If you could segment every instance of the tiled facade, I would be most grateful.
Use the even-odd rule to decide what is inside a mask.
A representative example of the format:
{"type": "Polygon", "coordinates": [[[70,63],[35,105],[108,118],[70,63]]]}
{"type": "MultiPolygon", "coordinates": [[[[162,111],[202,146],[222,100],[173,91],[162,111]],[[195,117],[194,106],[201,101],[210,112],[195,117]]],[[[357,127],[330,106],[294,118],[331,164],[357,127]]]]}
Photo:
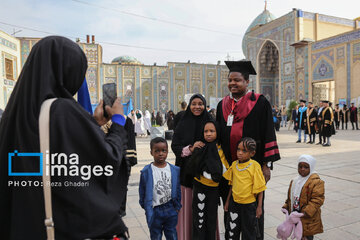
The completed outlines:
{"type": "Polygon", "coordinates": [[[252,61],[258,73],[257,77],[252,77],[250,85],[258,92],[262,93],[274,104],[286,104],[293,100],[305,99],[312,100],[316,103],[322,98],[327,98],[331,101],[337,102],[344,97],[349,102],[360,96],[360,75],[360,30],[356,29],[359,25],[359,21],[307,12],[297,9],[279,18],[255,26],[245,34],[243,42],[244,56],[252,61]],[[273,70],[274,74],[271,79],[263,75],[262,53],[269,42],[276,46],[278,52],[273,54],[273,58],[278,61],[279,68],[273,70]]]}

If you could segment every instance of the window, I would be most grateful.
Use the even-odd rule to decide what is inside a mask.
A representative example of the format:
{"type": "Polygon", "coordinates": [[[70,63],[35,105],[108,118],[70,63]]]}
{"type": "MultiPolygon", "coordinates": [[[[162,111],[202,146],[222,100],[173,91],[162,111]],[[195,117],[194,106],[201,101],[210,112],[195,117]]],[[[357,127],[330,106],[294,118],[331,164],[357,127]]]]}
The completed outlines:
{"type": "Polygon", "coordinates": [[[7,58],[5,58],[5,67],[6,79],[13,80],[14,80],[13,61],[7,58]]]}

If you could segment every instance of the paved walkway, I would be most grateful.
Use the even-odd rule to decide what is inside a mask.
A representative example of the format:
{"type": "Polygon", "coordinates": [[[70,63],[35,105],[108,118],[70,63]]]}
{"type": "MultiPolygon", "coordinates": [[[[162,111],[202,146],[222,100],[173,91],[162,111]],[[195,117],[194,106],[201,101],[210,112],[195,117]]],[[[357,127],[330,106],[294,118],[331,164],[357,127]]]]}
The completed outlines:
{"type": "MultiPolygon", "coordinates": [[[[297,159],[300,154],[312,154],[317,160],[316,170],[325,182],[325,202],[322,208],[322,217],[324,228],[324,233],[317,235],[315,239],[338,240],[347,240],[360,239],[360,131],[347,130],[343,130],[338,131],[336,136],[332,137],[332,147],[325,147],[301,143],[295,143],[297,136],[295,132],[282,128],[277,135],[280,152],[282,159],[275,164],[271,179],[266,190],[265,211],[265,239],[276,239],[276,227],[284,220],[284,216],[281,211],[281,207],[285,201],[288,188],[290,181],[297,173],[297,159]]],[[[138,165],[133,168],[129,184],[127,208],[127,215],[124,219],[130,231],[131,240],[142,240],[149,239],[149,233],[146,222],[144,210],[140,206],[138,202],[138,188],[140,171],[144,166],[152,161],[149,146],[150,138],[137,138],[138,165]]],[[[174,153],[170,152],[168,156],[168,160],[173,163],[175,159],[174,153]]],[[[219,207],[219,218],[222,219],[223,210],[219,207]]],[[[220,229],[223,238],[224,229],[221,224],[220,229]]]]}

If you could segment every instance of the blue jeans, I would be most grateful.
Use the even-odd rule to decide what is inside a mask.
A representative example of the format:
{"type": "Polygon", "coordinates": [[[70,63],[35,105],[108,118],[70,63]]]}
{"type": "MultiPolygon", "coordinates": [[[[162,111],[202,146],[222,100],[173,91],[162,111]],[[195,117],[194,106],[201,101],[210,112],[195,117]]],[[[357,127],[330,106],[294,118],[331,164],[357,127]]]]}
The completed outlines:
{"type": "Polygon", "coordinates": [[[282,117],[281,124],[281,126],[282,128],[284,123],[286,128],[287,122],[287,115],[280,116],[282,117]]]}
{"type": "Polygon", "coordinates": [[[167,240],[177,240],[177,234],[176,227],[178,220],[178,214],[173,205],[173,201],[170,201],[166,203],[159,206],[154,207],[154,210],[152,218],[153,218],[151,225],[149,227],[151,240],[161,240],[162,238],[162,232],[164,232],[164,234],[167,240]]]}
{"type": "Polygon", "coordinates": [[[305,133],[305,130],[299,129],[298,130],[298,140],[301,141],[301,136],[303,131],[304,137],[304,142],[306,142],[307,136],[305,133]]]}

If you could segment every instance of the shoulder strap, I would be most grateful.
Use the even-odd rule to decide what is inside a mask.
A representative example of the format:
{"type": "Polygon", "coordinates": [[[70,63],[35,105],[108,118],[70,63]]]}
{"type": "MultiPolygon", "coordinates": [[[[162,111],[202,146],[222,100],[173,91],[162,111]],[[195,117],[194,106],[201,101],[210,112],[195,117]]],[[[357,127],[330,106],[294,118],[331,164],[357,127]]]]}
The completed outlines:
{"type": "MultiPolygon", "coordinates": [[[[50,117],[50,108],[52,104],[57,98],[53,98],[47,100],[43,102],[41,107],[39,119],[39,127],[40,145],[40,149],[43,155],[43,158],[47,155],[46,153],[50,151],[50,129],[49,125],[50,117]]],[[[47,234],[47,240],[55,240],[55,231],[53,219],[52,214],[51,188],[51,183],[50,174],[46,175],[46,159],[43,159],[43,175],[42,177],[43,183],[43,188],[45,204],[45,215],[46,213],[45,223],[47,234]]]]}

